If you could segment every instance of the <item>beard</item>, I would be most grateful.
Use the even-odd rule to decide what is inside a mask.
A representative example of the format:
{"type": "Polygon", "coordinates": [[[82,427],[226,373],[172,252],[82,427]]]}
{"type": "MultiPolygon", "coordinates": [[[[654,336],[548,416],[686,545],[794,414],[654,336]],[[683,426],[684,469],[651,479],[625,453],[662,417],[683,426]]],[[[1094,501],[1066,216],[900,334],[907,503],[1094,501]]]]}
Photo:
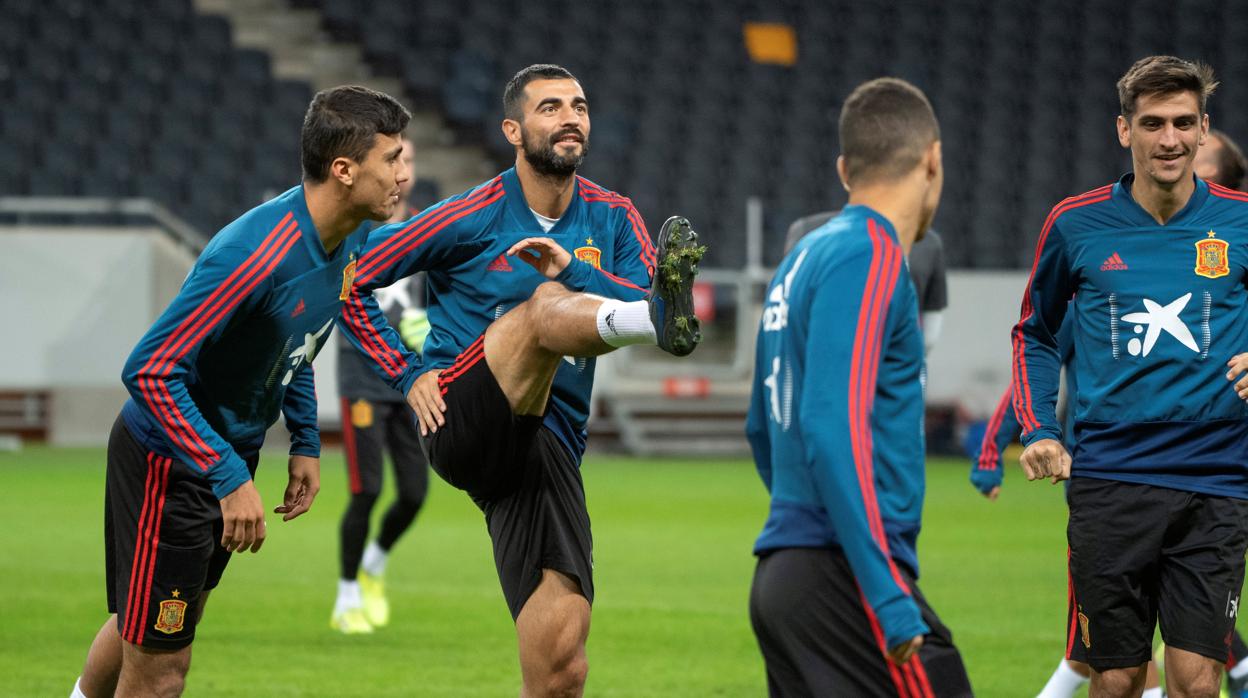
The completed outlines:
{"type": "Polygon", "coordinates": [[[583,138],[579,154],[572,156],[561,156],[556,149],[556,142],[570,132],[566,130],[553,134],[542,142],[534,143],[538,139],[529,137],[529,133],[522,131],[524,158],[539,175],[565,178],[573,175],[582,163],[589,150],[588,136],[583,138]]]}

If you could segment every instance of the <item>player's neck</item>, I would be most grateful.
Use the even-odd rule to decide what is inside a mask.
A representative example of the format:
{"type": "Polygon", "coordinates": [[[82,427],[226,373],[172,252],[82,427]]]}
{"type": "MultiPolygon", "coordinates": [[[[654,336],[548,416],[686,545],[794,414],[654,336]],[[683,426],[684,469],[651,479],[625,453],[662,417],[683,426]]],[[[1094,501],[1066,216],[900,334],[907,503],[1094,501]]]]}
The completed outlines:
{"type": "Polygon", "coordinates": [[[1145,173],[1136,172],[1131,187],[1132,198],[1155,220],[1163,225],[1187,204],[1195,189],[1195,181],[1190,173],[1168,186],[1159,183],[1145,173]]]}
{"type": "Polygon", "coordinates": [[[870,208],[884,217],[892,224],[904,253],[908,256],[915,240],[921,223],[924,192],[918,190],[914,187],[892,184],[879,185],[854,188],[849,195],[848,203],[852,205],[862,205],[870,208]]]}
{"type": "Polygon", "coordinates": [[[559,219],[570,205],[575,187],[575,174],[564,177],[559,177],[540,174],[533,169],[522,156],[517,158],[515,168],[528,206],[540,215],[554,219],[559,219]]]}
{"type": "Polygon", "coordinates": [[[346,198],[339,195],[332,187],[325,184],[313,184],[305,182],[304,190],[305,200],[309,213],[322,245],[327,254],[332,253],[342,241],[362,223],[363,217],[348,207],[346,198]]]}

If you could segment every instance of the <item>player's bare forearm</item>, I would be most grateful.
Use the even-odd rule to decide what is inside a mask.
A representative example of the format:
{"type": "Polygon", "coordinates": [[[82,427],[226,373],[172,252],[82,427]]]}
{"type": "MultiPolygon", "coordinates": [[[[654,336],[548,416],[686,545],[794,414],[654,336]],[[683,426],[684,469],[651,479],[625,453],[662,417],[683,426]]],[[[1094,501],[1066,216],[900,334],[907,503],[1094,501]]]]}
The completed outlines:
{"type": "Polygon", "coordinates": [[[445,424],[444,412],[447,408],[442,396],[438,381],[440,370],[431,370],[418,377],[409,390],[406,397],[408,403],[416,413],[422,436],[426,436],[437,431],[439,427],[445,424]]]}
{"type": "Polygon", "coordinates": [[[283,514],[283,521],[289,521],[307,512],[310,508],[319,490],[319,458],[303,455],[291,455],[288,467],[289,474],[288,485],[285,491],[282,505],[274,508],[274,513],[283,514]]]}
{"type": "Polygon", "coordinates": [[[1027,446],[1020,458],[1020,465],[1029,480],[1035,480],[1051,478],[1053,483],[1069,479],[1071,468],[1071,457],[1063,445],[1055,439],[1042,439],[1027,446]]]}

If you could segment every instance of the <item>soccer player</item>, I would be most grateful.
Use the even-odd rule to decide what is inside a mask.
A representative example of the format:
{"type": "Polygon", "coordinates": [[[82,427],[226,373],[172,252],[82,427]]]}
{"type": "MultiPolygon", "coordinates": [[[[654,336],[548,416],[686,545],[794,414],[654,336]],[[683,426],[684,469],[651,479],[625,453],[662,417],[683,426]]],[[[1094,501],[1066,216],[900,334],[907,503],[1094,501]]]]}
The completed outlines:
{"type": "MultiPolygon", "coordinates": [[[[943,321],[943,312],[947,306],[947,277],[943,243],[937,231],[929,229],[921,239],[915,242],[907,258],[907,267],[915,288],[919,306],[919,319],[924,341],[925,354],[929,354],[939,339],[943,321]]],[[[786,253],[805,235],[820,227],[839,212],[833,211],[814,214],[798,219],[791,224],[786,235],[786,253]]]]}
{"type": "Polygon", "coordinates": [[[903,256],[928,228],[944,183],[938,125],[926,96],[907,82],[885,77],[861,85],[847,98],[841,114],[838,172],[849,193],[849,205],[829,223],[799,241],[780,264],[768,290],[759,334],[747,432],[759,473],[771,496],[770,514],[754,548],[758,558],[750,599],[751,621],[765,661],[770,695],[969,696],[972,688],[950,633],[919,592],[916,548],[924,485],[923,399],[920,378],[924,353],[913,283],[903,271],[903,256]]]}
{"type": "MultiPolygon", "coordinates": [[[[345,339],[339,338],[338,383],[342,414],[344,455],[347,463],[350,498],[340,524],[340,577],[337,597],[331,617],[331,628],[346,634],[368,633],[389,623],[390,609],[384,590],[384,573],[392,547],[413,523],[423,504],[428,488],[428,467],[420,447],[415,415],[400,395],[374,375],[367,358],[345,339]],[[371,514],[381,491],[385,450],[389,450],[398,495],[385,512],[377,538],[368,541],[371,514]]],[[[420,299],[424,288],[418,276],[375,291],[379,306],[393,326],[398,328],[406,346],[419,353],[429,327],[420,299]]],[[[419,212],[410,207],[409,199],[415,180],[414,144],[404,137],[401,161],[407,176],[401,185],[400,200],[389,222],[400,223],[419,212]]]]}
{"type": "Polygon", "coordinates": [[[1121,113],[1116,122],[1120,145],[1131,150],[1133,170],[1117,182],[1064,201],[1053,210],[1041,231],[1033,270],[1014,332],[1014,409],[1024,431],[1021,464],[1029,479],[1073,477],[1068,491],[1071,592],[1074,599],[1068,634],[1086,650],[1093,696],[1139,695],[1144,684],[1154,628],[1159,619],[1170,694],[1216,696],[1238,608],[1248,536],[1248,472],[1242,458],[1248,443],[1248,378],[1248,302],[1243,248],[1248,239],[1248,196],[1194,177],[1193,160],[1209,129],[1205,102],[1216,86],[1210,68],[1169,56],[1152,56],[1136,62],[1118,82],[1121,113]],[[1059,363],[1054,331],[1069,315],[1075,344],[1073,371],[1078,381],[1073,459],[1062,445],[1054,409],[1059,363]]]}
{"type": "Polygon", "coordinates": [[[521,69],[504,88],[502,131],[517,153],[514,167],[472,190],[431,207],[409,223],[372,236],[359,266],[355,289],[341,316],[345,330],[416,410],[429,463],[446,482],[466,491],[485,514],[503,593],[516,626],[523,681],[522,696],[581,695],[588,669],[585,648],[594,593],[590,525],[579,467],[584,449],[595,356],[629,344],[655,344],[676,356],[689,354],[701,338],[692,309],[692,285],[702,248],[685,218],[668,219],[655,249],[632,202],[575,174],[590,144],[589,104],[577,78],[559,66],[540,64],[521,69]],[[455,238],[491,240],[490,248],[456,268],[428,272],[430,333],[421,357],[407,350],[367,293],[410,274],[424,241],[449,234],[455,238]]]}
{"type": "MultiPolygon", "coordinates": [[[[346,86],[317,93],[310,105],[300,134],[304,183],[251,210],[221,230],[205,248],[172,303],[145,334],[126,363],[122,378],[131,394],[113,428],[109,443],[105,505],[106,582],[110,616],[95,638],[72,696],[175,696],[182,693],[197,623],[233,552],[259,551],[266,537],[264,510],[252,478],[265,431],[282,413],[292,434],[288,485],[276,512],[287,522],[307,512],[319,489],[319,439],[311,362],[323,344],[350,289],[370,222],[390,217],[407,172],[401,167],[399,134],[409,121],[409,113],[391,97],[362,87],[346,86]]],[[[425,260],[456,264],[463,246],[440,238],[417,252],[425,260]]]]}
{"type": "Polygon", "coordinates": [[[1241,190],[1248,165],[1241,149],[1225,132],[1211,128],[1205,142],[1198,150],[1194,162],[1194,173],[1201,178],[1229,189],[1241,190]]]}

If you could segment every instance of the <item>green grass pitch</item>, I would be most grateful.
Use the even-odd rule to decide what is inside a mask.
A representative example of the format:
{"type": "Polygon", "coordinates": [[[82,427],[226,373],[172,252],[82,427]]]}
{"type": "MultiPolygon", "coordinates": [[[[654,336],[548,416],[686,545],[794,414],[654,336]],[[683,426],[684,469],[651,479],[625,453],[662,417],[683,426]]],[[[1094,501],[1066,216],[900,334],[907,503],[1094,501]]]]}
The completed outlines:
{"type": "MultiPolygon", "coordinates": [[[[366,637],[341,637],[327,628],[337,577],[337,524],[347,496],[342,454],[331,450],[323,460],[322,491],[311,513],[289,524],[270,514],[269,537],[261,553],[236,556],[210,603],[196,642],[187,696],[506,696],[518,693],[519,671],[512,625],[497,584],[482,516],[465,496],[435,478],[426,507],[393,556],[387,578],[394,612],[391,626],[366,637]]],[[[594,529],[597,595],[589,647],[589,696],[765,696],[763,666],[747,621],[747,596],[753,565],[750,548],[766,514],[766,497],[750,463],[743,461],[687,461],[590,457],[583,466],[594,529]]],[[[1026,482],[1011,469],[1001,500],[989,503],[968,485],[965,461],[931,462],[920,552],[923,567],[920,585],[955,634],[979,696],[1034,696],[1062,653],[1066,591],[1064,518],[1061,487],[1026,482]]],[[[34,447],[17,454],[0,454],[0,509],[3,550],[0,560],[0,696],[67,696],[105,611],[102,540],[103,449],[66,450],[34,447]]],[[[276,453],[263,459],[258,483],[268,509],[277,504],[285,482],[284,459],[276,453]]]]}

